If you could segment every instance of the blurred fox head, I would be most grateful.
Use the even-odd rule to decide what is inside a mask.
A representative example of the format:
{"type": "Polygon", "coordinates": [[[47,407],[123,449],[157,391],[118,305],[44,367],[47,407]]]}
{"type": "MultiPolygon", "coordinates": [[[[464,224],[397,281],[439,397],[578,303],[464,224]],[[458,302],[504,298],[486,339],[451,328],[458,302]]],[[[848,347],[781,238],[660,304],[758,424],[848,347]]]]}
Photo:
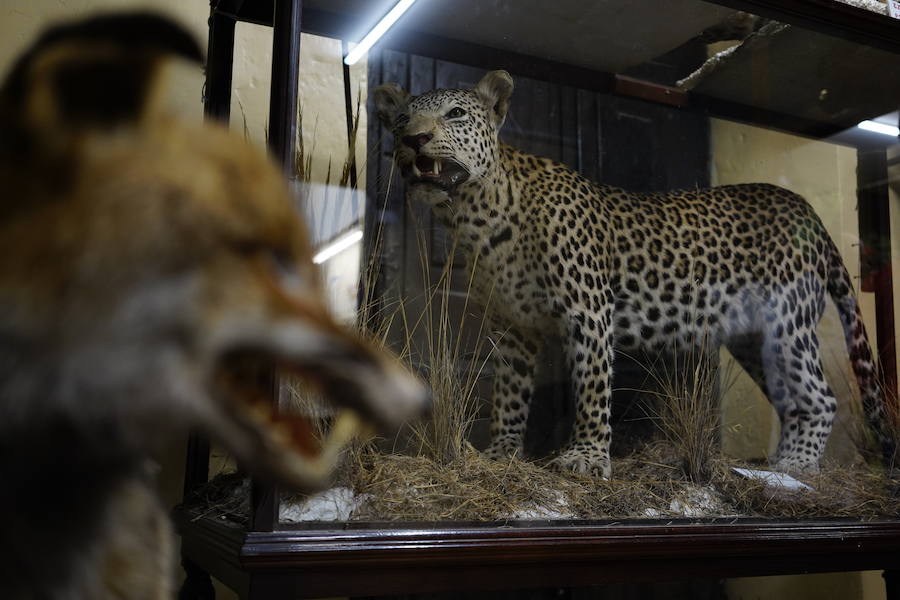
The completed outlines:
{"type": "Polygon", "coordinates": [[[273,413],[257,380],[237,375],[237,366],[279,367],[315,380],[329,399],[377,427],[392,428],[423,410],[428,399],[424,387],[392,357],[339,327],[327,310],[305,230],[294,209],[283,176],[263,152],[219,126],[183,123],[162,109],[159,94],[162,66],[174,57],[195,61],[202,55],[190,36],[168,21],[148,15],[99,17],[49,31],[15,64],[0,92],[0,321],[0,434],[26,430],[41,419],[65,419],[88,431],[106,431],[127,448],[148,449],[168,431],[200,425],[248,466],[292,486],[311,487],[323,484],[334,455],[331,449],[320,455],[309,447],[308,432],[294,416],[273,413]]]}

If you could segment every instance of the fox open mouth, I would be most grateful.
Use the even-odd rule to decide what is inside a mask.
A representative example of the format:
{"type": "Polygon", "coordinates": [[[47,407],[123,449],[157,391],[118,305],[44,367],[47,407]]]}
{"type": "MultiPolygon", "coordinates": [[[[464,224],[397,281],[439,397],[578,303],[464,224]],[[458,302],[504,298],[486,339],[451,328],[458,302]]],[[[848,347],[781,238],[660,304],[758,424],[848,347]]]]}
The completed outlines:
{"type": "Polygon", "coordinates": [[[217,388],[226,401],[226,410],[236,426],[249,435],[253,447],[249,453],[236,452],[238,458],[250,463],[254,470],[297,487],[318,487],[325,484],[338,461],[341,451],[355,438],[366,440],[374,436],[376,429],[372,419],[356,407],[338,406],[330,401],[338,395],[344,398],[345,392],[335,393],[335,389],[343,389],[347,384],[338,379],[322,374],[290,365],[278,365],[278,373],[297,375],[313,394],[326,398],[329,409],[333,408],[333,417],[327,434],[322,434],[323,427],[315,422],[320,415],[301,414],[292,408],[275,406],[272,401],[275,365],[274,360],[242,357],[225,360],[217,376],[217,388]]]}
{"type": "Polygon", "coordinates": [[[419,154],[414,161],[404,169],[404,176],[412,182],[421,182],[434,184],[446,190],[454,188],[468,179],[469,173],[462,165],[452,159],[431,157],[419,154]]]}

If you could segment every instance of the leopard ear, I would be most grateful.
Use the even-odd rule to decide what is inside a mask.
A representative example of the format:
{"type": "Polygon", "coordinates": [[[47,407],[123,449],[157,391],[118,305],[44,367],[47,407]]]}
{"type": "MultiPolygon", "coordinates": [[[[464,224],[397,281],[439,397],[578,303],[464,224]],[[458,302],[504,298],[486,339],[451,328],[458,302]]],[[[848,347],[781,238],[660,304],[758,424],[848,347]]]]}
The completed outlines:
{"type": "Polygon", "coordinates": [[[138,120],[156,107],[157,91],[160,67],[169,56],[177,56],[196,61],[202,60],[201,48],[187,31],[165,18],[145,13],[133,13],[101,16],[57,26],[48,30],[15,63],[0,92],[0,116],[4,129],[12,128],[33,143],[50,143],[87,130],[109,129],[138,120]]]}
{"type": "Polygon", "coordinates": [[[486,73],[474,89],[484,102],[494,119],[497,129],[501,126],[505,120],[514,86],[512,77],[506,70],[497,70],[486,73]]]}
{"type": "Polygon", "coordinates": [[[408,102],[410,94],[404,90],[397,83],[385,83],[375,88],[373,92],[376,111],[379,118],[385,127],[393,129],[398,115],[408,102]]]}

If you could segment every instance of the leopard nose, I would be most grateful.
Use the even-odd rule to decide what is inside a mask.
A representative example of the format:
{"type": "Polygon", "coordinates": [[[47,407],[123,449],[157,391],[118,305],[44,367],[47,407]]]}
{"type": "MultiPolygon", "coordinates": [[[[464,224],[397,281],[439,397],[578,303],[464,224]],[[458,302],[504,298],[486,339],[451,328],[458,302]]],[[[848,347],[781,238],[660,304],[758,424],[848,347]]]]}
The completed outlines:
{"type": "Polygon", "coordinates": [[[417,151],[434,137],[432,134],[422,133],[412,135],[407,135],[402,138],[403,143],[408,146],[417,151]]]}

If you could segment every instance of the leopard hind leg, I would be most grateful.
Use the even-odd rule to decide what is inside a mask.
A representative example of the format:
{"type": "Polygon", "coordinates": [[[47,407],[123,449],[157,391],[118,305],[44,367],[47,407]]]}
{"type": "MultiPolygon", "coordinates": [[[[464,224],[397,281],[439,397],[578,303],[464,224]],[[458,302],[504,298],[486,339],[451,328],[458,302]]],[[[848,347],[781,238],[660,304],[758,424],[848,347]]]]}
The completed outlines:
{"type": "Polygon", "coordinates": [[[783,315],[778,319],[767,319],[762,352],[762,358],[766,379],[768,395],[781,420],[781,430],[779,443],[771,463],[780,470],[791,472],[817,472],[827,439],[831,431],[837,406],[837,401],[825,377],[819,341],[815,330],[824,305],[815,293],[803,302],[797,303],[788,311],[776,306],[772,314],[783,315]]]}

